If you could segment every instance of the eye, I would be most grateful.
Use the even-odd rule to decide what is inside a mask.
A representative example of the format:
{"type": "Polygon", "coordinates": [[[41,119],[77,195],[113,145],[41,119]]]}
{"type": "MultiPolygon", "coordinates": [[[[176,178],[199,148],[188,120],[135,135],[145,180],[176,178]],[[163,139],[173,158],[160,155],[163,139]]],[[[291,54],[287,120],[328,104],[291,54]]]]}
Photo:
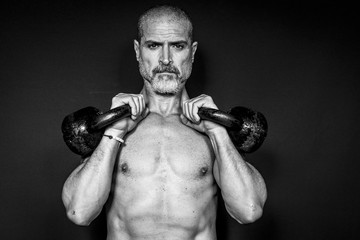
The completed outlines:
{"type": "Polygon", "coordinates": [[[160,45],[155,43],[154,43],[150,43],[146,46],[150,49],[155,49],[160,45]]]}
{"type": "Polygon", "coordinates": [[[173,47],[178,50],[180,50],[184,49],[185,45],[183,44],[174,44],[173,47]]]}

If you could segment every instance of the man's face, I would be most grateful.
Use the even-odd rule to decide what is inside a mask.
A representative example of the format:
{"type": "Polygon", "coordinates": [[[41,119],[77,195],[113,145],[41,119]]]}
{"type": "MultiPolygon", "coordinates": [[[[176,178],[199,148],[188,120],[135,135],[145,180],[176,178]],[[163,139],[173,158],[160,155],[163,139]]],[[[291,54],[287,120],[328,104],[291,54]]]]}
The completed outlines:
{"type": "Polygon", "coordinates": [[[188,32],[188,25],[183,21],[167,21],[168,19],[164,18],[154,21],[148,21],[144,26],[144,33],[142,38],[140,44],[135,40],[134,45],[137,59],[139,63],[139,67],[140,73],[146,82],[151,85],[154,92],[161,94],[176,94],[179,90],[183,88],[192,71],[192,65],[195,52],[198,44],[195,42],[191,44],[188,32]]]}

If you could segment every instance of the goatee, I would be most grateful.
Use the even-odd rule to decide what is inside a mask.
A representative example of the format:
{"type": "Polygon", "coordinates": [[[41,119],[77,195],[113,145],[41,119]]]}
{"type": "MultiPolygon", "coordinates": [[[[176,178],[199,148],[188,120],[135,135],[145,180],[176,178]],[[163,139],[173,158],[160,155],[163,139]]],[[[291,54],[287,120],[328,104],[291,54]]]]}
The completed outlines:
{"type": "Polygon", "coordinates": [[[176,94],[179,90],[180,86],[180,82],[177,76],[174,76],[174,74],[171,74],[163,73],[156,76],[153,79],[151,83],[151,85],[154,91],[159,94],[166,95],[171,95],[176,94]]]}

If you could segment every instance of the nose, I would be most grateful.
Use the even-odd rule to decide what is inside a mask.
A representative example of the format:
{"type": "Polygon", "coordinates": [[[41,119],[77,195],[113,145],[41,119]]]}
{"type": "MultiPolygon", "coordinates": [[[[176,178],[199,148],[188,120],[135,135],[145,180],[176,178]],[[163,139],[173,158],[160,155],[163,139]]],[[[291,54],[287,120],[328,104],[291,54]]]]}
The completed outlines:
{"type": "Polygon", "coordinates": [[[171,55],[170,49],[168,45],[166,45],[168,44],[164,45],[162,50],[161,55],[159,59],[159,62],[164,65],[168,65],[172,63],[173,61],[171,55]]]}

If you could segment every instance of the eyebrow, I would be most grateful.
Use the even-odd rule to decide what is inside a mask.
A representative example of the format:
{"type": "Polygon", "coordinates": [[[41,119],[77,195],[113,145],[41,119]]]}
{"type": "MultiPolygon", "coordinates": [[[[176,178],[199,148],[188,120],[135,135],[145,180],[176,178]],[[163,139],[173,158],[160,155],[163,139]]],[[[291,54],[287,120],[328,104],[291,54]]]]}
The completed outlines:
{"type": "MultiPolygon", "coordinates": [[[[187,45],[188,43],[188,42],[184,40],[181,40],[177,41],[169,42],[170,45],[182,44],[187,45]]],[[[148,40],[143,43],[145,44],[151,44],[155,43],[153,44],[163,45],[163,42],[160,42],[152,40],[148,40]]]]}

